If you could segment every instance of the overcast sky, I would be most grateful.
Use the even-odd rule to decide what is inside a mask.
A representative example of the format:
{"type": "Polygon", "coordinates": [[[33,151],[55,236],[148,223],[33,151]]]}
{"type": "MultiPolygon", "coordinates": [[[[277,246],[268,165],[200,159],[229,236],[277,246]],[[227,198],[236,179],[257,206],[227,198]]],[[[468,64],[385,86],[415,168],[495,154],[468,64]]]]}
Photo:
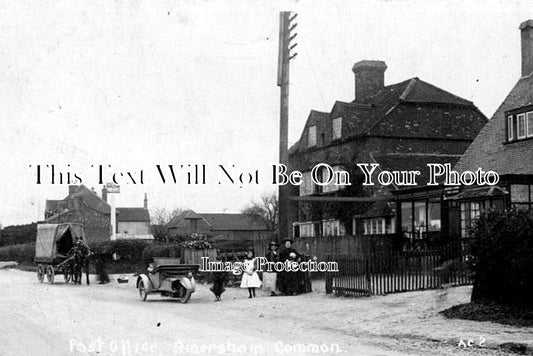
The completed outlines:
{"type": "Polygon", "coordinates": [[[279,89],[276,85],[279,10],[292,10],[298,12],[298,55],[291,68],[289,142],[297,141],[310,109],[329,111],[336,100],[349,101],[354,97],[353,63],[363,59],[380,59],[388,64],[384,82],[391,84],[413,77],[417,77],[474,102],[489,118],[520,76],[520,22],[533,18],[533,8],[529,1],[297,1],[293,2],[249,1],[0,1],[0,106],[3,126],[0,135],[0,223],[4,225],[26,223],[43,219],[45,199],[60,199],[67,195],[67,185],[50,185],[50,179],[37,186],[35,170],[28,165],[51,164],[63,172],[79,173],[85,185],[101,190],[92,164],[111,164],[114,171],[144,172],[144,185],[122,183],[116,206],[141,206],[146,191],[150,207],[191,208],[199,212],[239,212],[250,200],[277,189],[270,182],[270,165],[276,163],[278,155],[279,89]],[[154,167],[158,164],[190,164],[207,164],[209,180],[205,186],[162,184],[154,167]],[[218,184],[216,168],[219,164],[236,167],[236,172],[260,169],[260,184],[244,185],[218,184]]]}

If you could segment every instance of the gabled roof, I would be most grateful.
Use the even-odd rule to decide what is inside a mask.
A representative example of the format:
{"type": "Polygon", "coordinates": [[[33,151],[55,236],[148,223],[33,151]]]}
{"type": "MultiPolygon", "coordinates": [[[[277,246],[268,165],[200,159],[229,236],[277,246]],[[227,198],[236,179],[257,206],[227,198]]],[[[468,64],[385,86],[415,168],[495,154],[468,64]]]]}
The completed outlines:
{"type": "Polygon", "coordinates": [[[490,121],[485,125],[476,138],[466,151],[455,167],[457,171],[462,172],[467,170],[474,171],[481,167],[484,171],[491,170],[495,171],[500,175],[533,175],[533,140],[519,141],[505,144],[506,138],[505,123],[506,119],[505,114],[508,111],[524,107],[529,105],[533,105],[533,75],[529,75],[518,80],[518,81],[495,113],[490,121]]]}
{"type": "Polygon", "coordinates": [[[89,189],[84,185],[80,185],[78,188],[76,193],[70,194],[64,199],[73,198],[78,198],[82,200],[86,205],[95,210],[101,213],[106,214],[110,214],[111,210],[109,205],[101,198],[95,193],[89,189]]]}
{"type": "Polygon", "coordinates": [[[117,222],[150,222],[150,217],[148,209],[143,208],[119,207],[117,210],[117,222]]]}
{"type": "Polygon", "coordinates": [[[331,119],[338,117],[343,117],[343,128],[342,137],[343,141],[362,136],[410,137],[436,139],[448,139],[473,140],[487,121],[486,117],[478,110],[472,102],[457,96],[415,77],[396,84],[386,86],[363,103],[336,101],[330,113],[311,110],[297,147],[291,149],[291,154],[307,149],[307,128],[312,125],[317,125],[317,144],[321,147],[320,134],[325,133],[326,139],[322,146],[331,144],[331,119]]]}

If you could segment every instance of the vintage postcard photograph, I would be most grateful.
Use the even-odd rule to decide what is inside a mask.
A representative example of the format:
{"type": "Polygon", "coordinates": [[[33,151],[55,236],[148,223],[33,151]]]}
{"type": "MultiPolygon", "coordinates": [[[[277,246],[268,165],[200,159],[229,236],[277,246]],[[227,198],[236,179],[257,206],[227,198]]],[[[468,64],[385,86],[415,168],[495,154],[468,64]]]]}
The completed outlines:
{"type": "Polygon", "coordinates": [[[0,356],[338,355],[399,356],[430,355],[533,355],[533,7],[530,0],[324,0],[87,0],[0,0],[0,287],[0,356]]]}

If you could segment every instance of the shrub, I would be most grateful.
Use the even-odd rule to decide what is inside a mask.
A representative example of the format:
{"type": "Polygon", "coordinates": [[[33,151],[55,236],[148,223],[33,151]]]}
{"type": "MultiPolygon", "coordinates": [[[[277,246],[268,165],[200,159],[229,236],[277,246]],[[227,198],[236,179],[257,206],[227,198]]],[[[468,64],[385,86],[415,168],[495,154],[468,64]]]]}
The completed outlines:
{"type": "Polygon", "coordinates": [[[0,261],[15,261],[21,264],[30,265],[34,263],[33,261],[35,254],[35,244],[33,241],[32,243],[13,245],[0,248],[0,261]]]}
{"type": "Polygon", "coordinates": [[[97,254],[107,255],[110,256],[114,254],[122,260],[125,261],[142,261],[142,253],[145,248],[153,243],[152,241],[136,240],[116,240],[114,241],[104,241],[96,243],[90,246],[92,251],[97,254]]]}
{"type": "Polygon", "coordinates": [[[35,242],[36,238],[37,230],[37,223],[30,223],[32,224],[5,226],[0,232],[0,246],[18,245],[23,244],[35,242]]]}
{"type": "Polygon", "coordinates": [[[468,248],[470,256],[469,263],[474,273],[474,282],[472,296],[472,301],[491,301],[509,304],[533,304],[531,296],[533,289],[533,222],[524,211],[512,209],[503,212],[489,211],[482,214],[476,222],[468,240],[468,248]]]}

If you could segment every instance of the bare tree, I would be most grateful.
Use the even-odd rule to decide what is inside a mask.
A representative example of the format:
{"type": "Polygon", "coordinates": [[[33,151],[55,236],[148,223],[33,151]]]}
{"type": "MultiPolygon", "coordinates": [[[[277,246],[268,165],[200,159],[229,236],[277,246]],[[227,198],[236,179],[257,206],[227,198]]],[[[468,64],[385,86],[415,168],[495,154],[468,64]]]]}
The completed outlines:
{"type": "Polygon", "coordinates": [[[172,210],[165,208],[155,208],[150,212],[151,222],[151,230],[155,240],[168,242],[167,229],[167,224],[176,216],[183,212],[185,209],[177,207],[172,210]]]}
{"type": "Polygon", "coordinates": [[[243,209],[242,213],[247,214],[252,214],[257,216],[267,227],[271,232],[277,233],[278,229],[278,208],[279,210],[277,194],[271,193],[269,194],[265,194],[261,197],[259,201],[253,201],[244,209],[243,209]]]}

